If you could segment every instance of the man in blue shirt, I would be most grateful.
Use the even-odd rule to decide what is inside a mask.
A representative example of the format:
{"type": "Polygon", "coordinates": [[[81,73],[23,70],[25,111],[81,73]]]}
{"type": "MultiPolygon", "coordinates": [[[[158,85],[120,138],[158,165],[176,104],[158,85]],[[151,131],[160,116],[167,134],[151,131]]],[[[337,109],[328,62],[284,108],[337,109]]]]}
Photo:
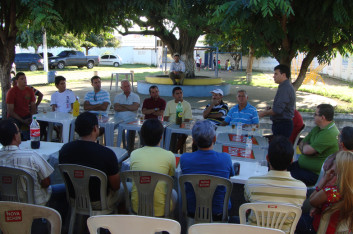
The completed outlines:
{"type": "Polygon", "coordinates": [[[259,119],[256,108],[247,102],[248,98],[248,96],[245,90],[239,90],[237,94],[237,100],[238,104],[230,109],[225,119],[222,123],[221,125],[223,126],[231,124],[231,123],[235,123],[240,122],[245,125],[255,124],[259,124],[259,119]]]}
{"type": "Polygon", "coordinates": [[[108,117],[108,113],[111,102],[110,99],[110,94],[106,91],[101,89],[101,78],[98,76],[93,76],[91,79],[91,85],[93,86],[94,90],[87,93],[86,94],[84,98],[84,110],[88,111],[97,115],[101,114],[100,115],[108,117]]]}
{"type": "MultiPolygon", "coordinates": [[[[234,171],[230,155],[226,153],[222,153],[214,151],[213,148],[216,138],[215,128],[211,121],[206,120],[196,122],[192,130],[193,142],[197,145],[198,151],[191,153],[184,153],[180,159],[180,163],[182,174],[207,174],[222,177],[228,179],[235,174],[234,171]]],[[[221,219],[223,211],[223,202],[226,191],[224,187],[218,187],[213,197],[212,208],[213,220],[216,221],[221,219]]],[[[195,214],[195,208],[196,204],[194,192],[190,186],[186,186],[186,191],[189,215],[192,216],[195,214]]],[[[231,208],[231,204],[229,201],[228,208],[229,210],[231,208]]]]}
{"type": "Polygon", "coordinates": [[[176,53],[173,58],[174,60],[175,61],[171,63],[169,78],[173,81],[173,85],[178,85],[176,84],[182,85],[185,77],[185,64],[180,59],[180,55],[177,53],[176,53]],[[178,84],[175,79],[180,79],[178,84]]]}

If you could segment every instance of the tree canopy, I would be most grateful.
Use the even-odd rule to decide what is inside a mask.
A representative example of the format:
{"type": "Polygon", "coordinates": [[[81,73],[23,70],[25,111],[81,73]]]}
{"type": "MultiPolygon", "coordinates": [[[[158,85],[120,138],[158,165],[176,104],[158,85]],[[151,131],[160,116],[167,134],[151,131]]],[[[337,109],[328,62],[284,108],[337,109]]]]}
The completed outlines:
{"type": "Polygon", "coordinates": [[[213,31],[213,26],[208,22],[213,13],[216,5],[223,1],[211,0],[152,0],[148,1],[132,0],[130,1],[121,1],[119,8],[115,17],[117,26],[121,26],[119,32],[123,35],[132,34],[153,35],[159,37],[166,46],[171,54],[178,53],[181,55],[181,60],[185,62],[187,77],[194,77],[194,58],[193,53],[195,45],[200,35],[213,31]],[[133,25],[137,25],[140,29],[136,30],[131,29],[133,25]]]}
{"type": "Polygon", "coordinates": [[[348,52],[353,52],[352,41],[353,43],[353,2],[348,0],[324,0],[319,2],[315,1],[297,0],[259,0],[257,1],[230,1],[220,6],[215,13],[215,21],[220,23],[223,28],[229,25],[245,29],[257,40],[262,40],[264,44],[273,57],[280,63],[290,66],[292,60],[300,51],[305,54],[301,67],[300,72],[293,84],[297,90],[304,80],[307,69],[313,59],[317,56],[318,62],[328,62],[339,52],[344,55],[348,52]]]}

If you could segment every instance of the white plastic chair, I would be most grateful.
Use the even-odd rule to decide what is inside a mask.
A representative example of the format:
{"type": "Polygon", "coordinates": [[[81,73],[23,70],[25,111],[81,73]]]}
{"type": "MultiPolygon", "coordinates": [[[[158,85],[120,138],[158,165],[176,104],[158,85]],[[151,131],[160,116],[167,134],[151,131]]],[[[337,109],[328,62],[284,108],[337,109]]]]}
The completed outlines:
{"type": "Polygon", "coordinates": [[[120,173],[120,177],[122,182],[124,186],[126,206],[129,210],[129,213],[132,214],[132,205],[130,199],[129,191],[126,183],[128,179],[132,179],[137,190],[138,196],[138,209],[137,214],[147,216],[154,216],[154,192],[158,182],[163,181],[166,183],[166,192],[165,201],[164,217],[170,217],[170,203],[171,197],[173,186],[173,178],[167,175],[163,174],[146,171],[125,171],[120,173]]]}
{"type": "Polygon", "coordinates": [[[159,232],[166,231],[170,234],[180,234],[181,230],[180,224],[174,220],[161,218],[141,216],[129,215],[104,215],[100,216],[93,216],[87,219],[87,223],[90,233],[91,234],[97,234],[97,228],[104,228],[109,230],[111,234],[126,234],[149,233],[154,233],[159,232]]]}
{"type": "Polygon", "coordinates": [[[69,201],[71,208],[71,213],[69,229],[69,234],[73,233],[74,226],[76,217],[77,214],[93,216],[91,215],[98,215],[111,214],[113,211],[113,209],[109,209],[107,202],[107,178],[104,172],[92,168],[74,164],[59,164],[59,168],[63,178],[64,178],[66,188],[67,200],[69,201]],[[98,178],[100,181],[100,197],[101,209],[97,210],[92,208],[89,191],[89,184],[90,178],[98,178]],[[70,191],[74,193],[75,194],[70,194],[70,191]],[[74,190],[72,191],[72,185],[74,190]]]}
{"type": "Polygon", "coordinates": [[[196,200],[196,206],[194,220],[195,223],[207,223],[212,222],[212,202],[214,194],[218,186],[225,186],[226,190],[225,196],[223,202],[223,207],[222,222],[228,222],[228,204],[230,196],[232,189],[232,185],[231,181],[222,177],[215,176],[202,174],[187,174],[179,177],[179,181],[182,198],[182,211],[185,217],[187,217],[187,201],[185,189],[185,183],[190,183],[194,189],[196,200]]]}
{"type": "MultiPolygon", "coordinates": [[[[330,213],[324,213],[321,218],[317,233],[327,233],[327,230],[330,219],[333,212],[328,212],[330,213]]],[[[335,233],[343,234],[344,233],[351,233],[347,224],[347,222],[344,222],[344,221],[340,223],[339,226],[336,227],[336,231],[335,233]]]]}
{"type": "Polygon", "coordinates": [[[293,144],[294,155],[293,156],[293,161],[298,160],[297,149],[297,145],[301,135],[303,133],[305,129],[305,123],[297,135],[293,144]]]}
{"type": "Polygon", "coordinates": [[[55,210],[44,206],[35,205],[23,203],[11,202],[5,202],[1,201],[0,204],[0,228],[3,234],[11,234],[15,233],[30,234],[31,230],[32,223],[34,219],[43,218],[47,219],[50,223],[51,230],[50,233],[53,234],[61,234],[61,217],[59,213],[55,210]]]}
{"type": "Polygon", "coordinates": [[[254,226],[239,224],[235,224],[215,223],[212,223],[208,224],[195,224],[189,227],[188,232],[188,234],[215,234],[226,233],[257,234],[282,234],[286,233],[281,230],[268,228],[254,226]]]}
{"type": "Polygon", "coordinates": [[[5,201],[23,202],[33,204],[34,202],[34,182],[32,176],[28,173],[22,169],[2,166],[0,166],[0,200],[5,201]],[[27,197],[20,196],[21,192],[27,197]],[[22,184],[25,184],[25,190],[22,186],[22,184]]]}
{"type": "Polygon", "coordinates": [[[246,224],[246,212],[251,209],[256,218],[257,226],[278,229],[283,230],[283,225],[289,216],[290,214],[294,214],[294,219],[291,225],[289,233],[294,234],[295,229],[300,217],[302,212],[300,208],[295,206],[272,203],[246,203],[241,205],[239,209],[240,223],[242,224],[246,224]]]}

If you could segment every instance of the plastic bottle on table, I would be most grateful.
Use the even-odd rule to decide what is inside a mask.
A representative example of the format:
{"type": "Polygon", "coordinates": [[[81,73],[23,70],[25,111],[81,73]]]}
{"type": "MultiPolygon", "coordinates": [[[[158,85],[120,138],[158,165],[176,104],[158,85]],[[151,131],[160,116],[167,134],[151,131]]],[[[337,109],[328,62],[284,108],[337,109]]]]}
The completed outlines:
{"type": "Polygon", "coordinates": [[[252,144],[252,140],[251,136],[248,136],[246,140],[246,145],[245,154],[245,158],[251,158],[252,144]]]}
{"type": "Polygon", "coordinates": [[[79,115],[79,111],[80,105],[78,101],[78,97],[76,97],[76,100],[73,104],[73,112],[72,110],[73,117],[77,117],[79,115]]]}
{"type": "Polygon", "coordinates": [[[40,128],[39,124],[36,120],[36,116],[35,118],[34,116],[32,122],[30,126],[30,130],[31,148],[34,149],[38,149],[40,146],[40,128]]]}
{"type": "Polygon", "coordinates": [[[180,101],[179,102],[176,107],[176,123],[177,125],[181,125],[182,123],[183,111],[183,107],[180,101]]]}

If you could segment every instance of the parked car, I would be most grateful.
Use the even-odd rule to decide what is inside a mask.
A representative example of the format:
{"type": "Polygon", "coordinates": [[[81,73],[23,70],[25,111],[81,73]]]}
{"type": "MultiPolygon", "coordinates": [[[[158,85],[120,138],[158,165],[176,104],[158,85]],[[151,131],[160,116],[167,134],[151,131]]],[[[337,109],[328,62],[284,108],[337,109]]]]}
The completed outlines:
{"type": "MultiPolygon", "coordinates": [[[[48,52],[47,54],[49,59],[50,58],[54,56],[52,53],[48,52]]],[[[44,57],[44,53],[39,53],[42,57],[43,59],[44,57]]]]}
{"type": "Polygon", "coordinates": [[[17,53],[19,54],[15,54],[15,58],[14,62],[16,66],[16,69],[21,70],[26,70],[35,71],[39,69],[43,69],[43,61],[42,57],[38,54],[32,53],[17,53]]]}
{"type": "Polygon", "coordinates": [[[118,55],[104,55],[100,57],[100,65],[102,65],[118,67],[122,65],[122,60],[120,56],[118,55]]]}
{"type": "Polygon", "coordinates": [[[62,51],[55,57],[51,57],[49,60],[49,66],[50,68],[54,68],[56,67],[60,69],[64,69],[65,66],[77,66],[80,68],[84,67],[82,66],[87,66],[88,69],[92,69],[96,64],[96,67],[99,63],[100,59],[98,56],[85,56],[83,52],[77,51],[62,51]]]}

